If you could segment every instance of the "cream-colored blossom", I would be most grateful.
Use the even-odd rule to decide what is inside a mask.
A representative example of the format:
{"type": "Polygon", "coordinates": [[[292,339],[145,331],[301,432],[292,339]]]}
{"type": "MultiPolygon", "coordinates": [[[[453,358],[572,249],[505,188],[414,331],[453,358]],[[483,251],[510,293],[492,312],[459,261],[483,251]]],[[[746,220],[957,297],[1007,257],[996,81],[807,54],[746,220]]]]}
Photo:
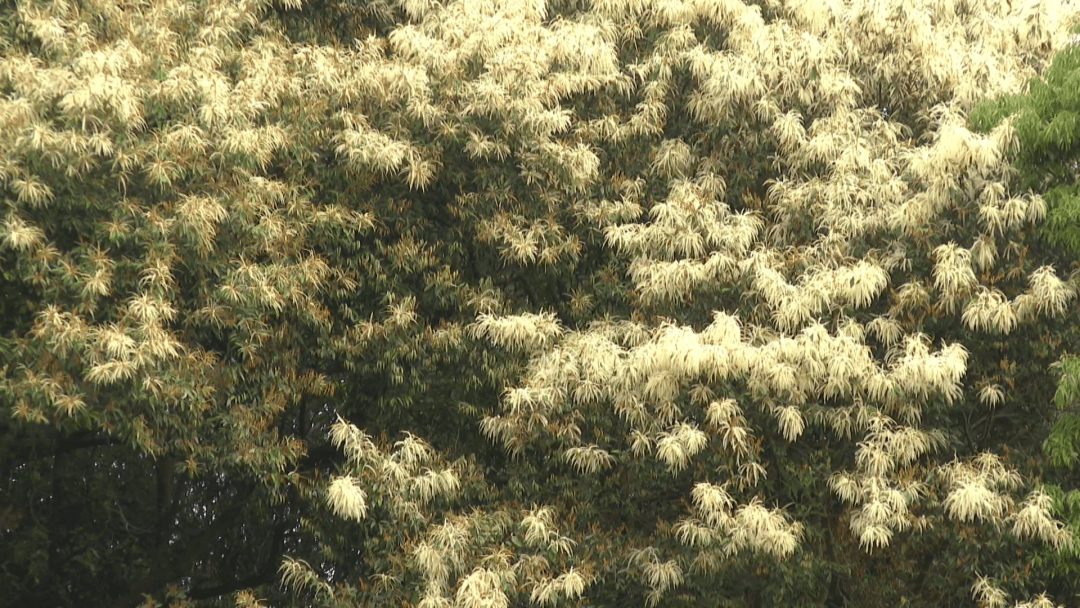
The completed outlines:
{"type": "Polygon", "coordinates": [[[342,517],[359,521],[365,517],[367,512],[366,494],[357,484],[357,480],[349,476],[343,476],[335,479],[329,486],[327,492],[327,503],[336,514],[342,517]]]}
{"type": "Polygon", "coordinates": [[[504,317],[485,314],[478,315],[476,324],[470,329],[477,337],[486,338],[498,345],[514,348],[539,348],[549,345],[562,334],[563,330],[557,321],[554,314],[548,313],[539,315],[530,313],[504,317]]]}
{"type": "Polygon", "coordinates": [[[1034,537],[1055,547],[1061,547],[1072,540],[1072,534],[1062,523],[1052,518],[1052,498],[1040,491],[1033,491],[1025,501],[1022,508],[1014,515],[1012,531],[1017,537],[1024,538],[1034,537]]]}

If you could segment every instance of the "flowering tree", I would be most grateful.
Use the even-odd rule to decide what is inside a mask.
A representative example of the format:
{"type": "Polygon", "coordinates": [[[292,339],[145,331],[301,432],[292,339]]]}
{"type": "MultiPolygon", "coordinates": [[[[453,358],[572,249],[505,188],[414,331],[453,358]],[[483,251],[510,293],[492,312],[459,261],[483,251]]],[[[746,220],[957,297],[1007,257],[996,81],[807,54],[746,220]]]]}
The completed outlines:
{"type": "MultiPolygon", "coordinates": [[[[0,22],[0,178],[3,182],[2,394],[12,416],[1,428],[11,496],[0,508],[11,551],[1,575],[22,603],[259,602],[306,605],[826,605],[900,603],[1001,606],[1049,590],[1059,602],[1076,592],[1075,581],[1033,568],[1026,547],[1067,547],[1074,539],[1053,517],[1039,448],[1053,420],[1047,366],[1059,356],[1077,286],[1034,233],[1048,212],[1038,184],[1016,179],[1017,129],[1008,118],[979,133],[967,119],[979,100],[1020,92],[1067,43],[1078,12],[1074,3],[672,0],[370,2],[353,5],[165,0],[148,3],[22,3],[0,22]]],[[[1022,605],[1054,605],[1043,595],[1022,605]]]]}

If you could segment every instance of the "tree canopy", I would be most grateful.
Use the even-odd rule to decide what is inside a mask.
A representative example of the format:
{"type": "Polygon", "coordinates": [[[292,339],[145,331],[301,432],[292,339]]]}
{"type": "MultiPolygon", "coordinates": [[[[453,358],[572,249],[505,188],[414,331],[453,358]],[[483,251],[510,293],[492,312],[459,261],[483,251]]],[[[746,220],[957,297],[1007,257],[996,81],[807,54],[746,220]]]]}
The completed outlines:
{"type": "MultiPolygon", "coordinates": [[[[971,114],[971,121],[979,130],[988,131],[1007,119],[1014,121],[1019,147],[1014,161],[1021,183],[1044,191],[1048,209],[1047,220],[1039,230],[1046,247],[1068,259],[1075,259],[1080,252],[1080,192],[1078,188],[1080,152],[1076,145],[1080,140],[1080,98],[1077,93],[1080,82],[1080,31],[1078,27],[1072,45],[1055,55],[1051,67],[1042,75],[1031,80],[1028,91],[1023,94],[1007,94],[980,104],[971,114]]],[[[1054,365],[1061,376],[1053,401],[1060,411],[1043,446],[1053,465],[1074,470],[1080,453],[1080,415],[1075,411],[1080,394],[1080,362],[1075,351],[1069,350],[1054,365]]],[[[1056,484],[1048,486],[1055,499],[1055,513],[1065,519],[1074,537],[1080,532],[1080,491],[1075,490],[1077,479],[1075,475],[1063,478],[1064,488],[1056,484]]],[[[1080,545],[1074,543],[1070,548],[1046,562],[1063,575],[1075,577],[1080,575],[1080,545]]],[[[1075,325],[1070,325],[1066,331],[1075,332],[1075,325]]]]}
{"type": "Polygon", "coordinates": [[[980,0],[378,0],[334,3],[250,0],[23,0],[0,12],[0,471],[1,604],[19,606],[658,606],[1070,605],[1079,595],[1075,459],[1077,372],[1077,339],[1076,213],[1077,67],[1070,29],[1080,22],[1077,2],[980,0]]]}

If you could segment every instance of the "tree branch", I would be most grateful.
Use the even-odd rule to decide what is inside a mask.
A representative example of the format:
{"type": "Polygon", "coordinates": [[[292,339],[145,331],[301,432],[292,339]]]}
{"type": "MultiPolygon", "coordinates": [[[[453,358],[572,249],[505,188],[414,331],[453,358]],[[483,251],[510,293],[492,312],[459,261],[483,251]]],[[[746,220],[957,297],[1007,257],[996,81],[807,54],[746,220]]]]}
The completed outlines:
{"type": "Polygon", "coordinates": [[[111,603],[112,608],[134,608],[142,602],[145,595],[151,595],[168,584],[183,577],[205,552],[215,544],[223,531],[232,525],[236,516],[240,513],[255,490],[254,484],[243,495],[239,496],[201,533],[189,541],[185,550],[181,553],[177,554],[170,550],[167,543],[157,553],[147,575],[132,587],[130,591],[111,603]]]}
{"type": "Polygon", "coordinates": [[[284,539],[286,528],[285,516],[287,512],[286,505],[282,505],[282,509],[280,513],[281,520],[273,529],[273,537],[270,551],[266,558],[262,571],[256,574],[226,582],[210,587],[196,588],[189,590],[187,594],[188,598],[195,600],[214,598],[247,588],[258,586],[274,582],[277,569],[277,565],[284,551],[284,539]]]}
{"type": "Polygon", "coordinates": [[[192,600],[200,600],[214,598],[248,588],[254,587],[273,582],[276,569],[271,569],[248,577],[226,582],[212,587],[206,587],[193,589],[187,592],[187,597],[192,600]]]}

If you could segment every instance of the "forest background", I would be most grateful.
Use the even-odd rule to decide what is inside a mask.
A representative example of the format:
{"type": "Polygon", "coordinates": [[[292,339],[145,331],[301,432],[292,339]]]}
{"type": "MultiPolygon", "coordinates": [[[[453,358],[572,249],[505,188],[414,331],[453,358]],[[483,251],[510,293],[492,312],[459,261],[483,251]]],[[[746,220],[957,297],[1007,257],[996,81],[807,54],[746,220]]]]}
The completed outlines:
{"type": "Polygon", "coordinates": [[[1080,205],[1076,143],[1080,140],[1080,7],[1074,1],[938,0],[344,0],[3,0],[0,20],[0,606],[400,606],[490,608],[517,606],[1080,606],[1080,335],[1077,312],[1080,205]]]}

